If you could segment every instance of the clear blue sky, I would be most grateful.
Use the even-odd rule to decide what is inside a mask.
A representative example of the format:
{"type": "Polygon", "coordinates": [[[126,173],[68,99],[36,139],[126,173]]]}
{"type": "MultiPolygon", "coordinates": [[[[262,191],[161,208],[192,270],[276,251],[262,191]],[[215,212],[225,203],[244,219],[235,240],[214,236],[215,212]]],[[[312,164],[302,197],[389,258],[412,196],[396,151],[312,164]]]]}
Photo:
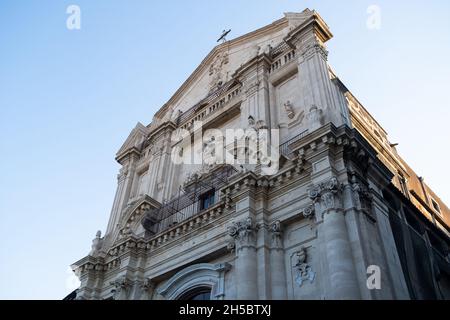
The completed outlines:
{"type": "Polygon", "coordinates": [[[215,44],[216,39],[223,29],[231,28],[233,38],[279,19],[286,11],[301,11],[306,7],[318,10],[329,25],[335,37],[328,43],[330,63],[343,81],[388,131],[391,141],[400,143],[398,149],[410,164],[446,202],[450,204],[449,173],[448,166],[450,136],[449,132],[450,36],[450,3],[446,1],[288,1],[282,0],[260,1],[117,1],[107,0],[37,1],[2,1],[0,5],[0,167],[2,172],[0,180],[0,298],[61,299],[69,292],[66,286],[68,266],[88,253],[92,239],[98,229],[105,230],[115,190],[119,166],[114,162],[114,155],[138,120],[148,125],[156,109],[163,105],[215,44]],[[67,30],[66,25],[66,7],[75,3],[81,7],[81,30],[67,30]],[[373,3],[381,7],[381,30],[370,30],[366,27],[367,7],[373,3]]]}

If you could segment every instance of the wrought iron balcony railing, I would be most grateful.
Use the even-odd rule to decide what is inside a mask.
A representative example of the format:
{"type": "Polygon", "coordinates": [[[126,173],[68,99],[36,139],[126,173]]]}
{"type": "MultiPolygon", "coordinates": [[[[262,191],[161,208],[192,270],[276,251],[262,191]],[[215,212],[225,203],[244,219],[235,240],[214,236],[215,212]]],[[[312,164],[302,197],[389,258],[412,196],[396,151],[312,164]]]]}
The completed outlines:
{"type": "Polygon", "coordinates": [[[177,196],[171,200],[162,204],[160,208],[148,210],[142,222],[145,229],[150,235],[158,234],[174,226],[203,212],[221,201],[220,189],[228,183],[231,176],[238,171],[232,165],[223,165],[213,169],[211,171],[202,175],[198,174],[194,174],[189,183],[184,188],[180,187],[177,196]]]}

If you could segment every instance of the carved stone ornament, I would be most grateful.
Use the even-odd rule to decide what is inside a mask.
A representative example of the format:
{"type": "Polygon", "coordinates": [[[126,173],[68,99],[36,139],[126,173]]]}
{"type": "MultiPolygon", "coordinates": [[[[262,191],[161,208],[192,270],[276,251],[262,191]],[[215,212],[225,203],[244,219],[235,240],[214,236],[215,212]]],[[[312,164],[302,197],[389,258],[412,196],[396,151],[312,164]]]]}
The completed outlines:
{"type": "Polygon", "coordinates": [[[306,207],[302,210],[303,217],[304,216],[306,218],[312,218],[314,216],[315,210],[314,205],[310,205],[306,207]]]}
{"type": "Polygon", "coordinates": [[[289,119],[293,119],[295,115],[295,111],[294,111],[292,103],[288,100],[288,102],[287,100],[285,104],[284,102],[284,107],[286,112],[289,119]]]}
{"type": "Polygon", "coordinates": [[[155,284],[151,279],[147,278],[145,280],[140,283],[140,287],[141,291],[145,293],[149,293],[155,288],[155,284]]]}
{"type": "Polygon", "coordinates": [[[357,209],[365,213],[371,220],[376,220],[373,213],[372,206],[373,196],[369,188],[362,184],[358,182],[355,175],[353,175],[350,182],[351,189],[354,202],[357,209]]]}
{"type": "Polygon", "coordinates": [[[306,59],[317,53],[321,55],[323,59],[327,60],[328,54],[328,52],[324,46],[324,45],[314,41],[303,46],[301,50],[301,55],[306,59]]]}
{"type": "Polygon", "coordinates": [[[333,177],[331,179],[326,182],[323,182],[317,185],[312,187],[309,191],[309,196],[311,200],[316,201],[318,200],[318,198],[327,193],[330,192],[334,193],[338,191],[340,186],[338,181],[337,178],[333,177]]]}
{"type": "Polygon", "coordinates": [[[142,282],[140,286],[142,291],[149,291],[155,288],[155,285],[151,279],[148,278],[143,281],[142,282]]]}
{"type": "Polygon", "coordinates": [[[305,248],[301,248],[296,254],[296,264],[294,265],[295,275],[295,281],[299,287],[301,287],[305,281],[309,281],[311,283],[314,281],[316,273],[312,270],[311,266],[307,263],[307,253],[305,248]]]}
{"type": "Polygon", "coordinates": [[[131,285],[131,283],[128,279],[127,277],[123,276],[116,280],[109,283],[114,287],[112,290],[113,296],[115,300],[123,300],[127,298],[128,290],[131,285]]]}
{"type": "Polygon", "coordinates": [[[255,238],[254,234],[256,230],[253,220],[250,216],[244,220],[237,222],[233,222],[228,228],[228,233],[235,241],[237,249],[238,250],[243,247],[255,245],[255,238]]]}
{"type": "Polygon", "coordinates": [[[210,66],[209,70],[210,80],[210,89],[214,89],[221,86],[222,85],[224,81],[223,76],[223,66],[228,63],[229,59],[228,58],[228,53],[226,52],[224,53],[220,52],[216,57],[213,62],[210,66]]]}
{"type": "Polygon", "coordinates": [[[338,182],[337,178],[333,177],[326,182],[319,183],[318,185],[312,187],[309,191],[309,196],[313,203],[319,203],[322,205],[322,209],[326,210],[330,209],[334,209],[338,207],[337,196],[338,192],[340,192],[342,188],[341,184],[338,182]]]}
{"type": "Polygon", "coordinates": [[[126,177],[128,173],[128,168],[126,167],[122,167],[120,170],[118,176],[117,174],[117,178],[119,182],[123,181],[126,177]]]}
{"type": "Polygon", "coordinates": [[[235,242],[233,241],[229,241],[231,242],[228,242],[227,246],[227,250],[231,252],[234,252],[235,250],[235,242]]]}
{"type": "Polygon", "coordinates": [[[281,225],[280,221],[277,220],[270,225],[269,230],[271,234],[272,247],[277,248],[282,248],[282,232],[281,225]]]}
{"type": "Polygon", "coordinates": [[[316,127],[319,125],[323,125],[324,123],[324,113],[322,109],[317,106],[313,104],[310,108],[308,113],[307,113],[306,117],[311,127],[316,127]]]}
{"type": "Polygon", "coordinates": [[[94,256],[98,254],[102,246],[103,242],[103,238],[101,238],[101,230],[97,231],[96,236],[93,240],[92,243],[91,251],[90,251],[89,255],[94,256]]]}

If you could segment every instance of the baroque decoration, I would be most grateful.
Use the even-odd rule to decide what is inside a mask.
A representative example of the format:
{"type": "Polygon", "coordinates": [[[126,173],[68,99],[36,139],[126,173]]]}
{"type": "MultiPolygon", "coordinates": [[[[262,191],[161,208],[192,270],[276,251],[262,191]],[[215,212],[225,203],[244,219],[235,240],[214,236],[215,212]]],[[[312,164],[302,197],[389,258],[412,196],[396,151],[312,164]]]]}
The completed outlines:
{"type": "Polygon", "coordinates": [[[289,119],[293,119],[295,115],[295,112],[292,104],[289,100],[285,102],[284,105],[285,110],[289,119]]]}
{"type": "Polygon", "coordinates": [[[339,207],[337,196],[338,192],[341,192],[342,186],[338,181],[336,177],[333,177],[326,182],[319,183],[318,185],[312,187],[309,191],[309,196],[311,200],[315,203],[320,203],[324,211],[332,209],[339,207]]]}
{"type": "Polygon", "coordinates": [[[127,277],[123,276],[112,282],[110,284],[114,287],[112,290],[114,300],[123,300],[127,299],[128,293],[128,291],[131,285],[131,283],[127,277]]]}
{"type": "Polygon", "coordinates": [[[228,235],[235,239],[237,251],[244,247],[254,246],[255,239],[255,235],[256,227],[251,217],[249,217],[244,220],[232,223],[232,225],[228,227],[228,235]]]}
{"type": "Polygon", "coordinates": [[[224,53],[219,53],[211,65],[209,71],[210,79],[210,83],[209,83],[211,90],[215,89],[220,86],[224,83],[223,66],[227,64],[229,60],[228,59],[228,53],[226,52],[224,53]]]}
{"type": "Polygon", "coordinates": [[[316,273],[312,270],[311,266],[306,262],[307,258],[307,253],[305,248],[301,248],[300,251],[296,252],[296,264],[294,265],[295,275],[295,281],[299,287],[301,287],[305,281],[309,281],[311,283],[314,281],[316,273]]]}

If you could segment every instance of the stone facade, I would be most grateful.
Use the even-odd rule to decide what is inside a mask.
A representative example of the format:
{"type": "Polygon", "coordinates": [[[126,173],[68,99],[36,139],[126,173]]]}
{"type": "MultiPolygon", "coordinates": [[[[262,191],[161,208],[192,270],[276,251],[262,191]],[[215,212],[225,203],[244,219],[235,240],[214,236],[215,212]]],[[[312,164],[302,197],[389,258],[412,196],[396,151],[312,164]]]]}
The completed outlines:
{"type": "MultiPolygon", "coordinates": [[[[448,237],[449,211],[436,195],[432,195],[440,210],[433,209],[424,187],[419,192],[414,182],[415,174],[397,154],[383,130],[338,79],[328,65],[325,43],[333,36],[318,12],[307,10],[300,13],[286,13],[284,17],[267,26],[215,47],[174,95],[156,114],[148,126],[138,123],[115,157],[122,166],[118,176],[118,186],[105,236],[96,234],[90,254],[74,264],[73,269],[82,281],[76,299],[181,299],[206,292],[211,299],[407,299],[419,297],[411,287],[412,280],[405,267],[404,253],[392,229],[392,217],[387,192],[401,203],[414,206],[414,213],[426,218],[422,223],[437,236],[443,247],[443,262],[448,264],[448,237]],[[266,163],[260,153],[227,145],[222,147],[234,157],[241,151],[255,159],[254,165],[208,163],[175,163],[174,155],[184,156],[189,149],[177,135],[180,131],[193,134],[211,129],[225,130],[254,128],[258,133],[268,129],[279,129],[279,145],[267,138],[280,154],[266,163]],[[374,266],[380,271],[379,283],[374,290],[368,284],[368,270],[374,266]],[[195,126],[201,120],[202,128],[195,126]]],[[[207,145],[203,136],[199,147],[207,145]]],[[[446,286],[437,280],[434,286],[446,286]]]]}

